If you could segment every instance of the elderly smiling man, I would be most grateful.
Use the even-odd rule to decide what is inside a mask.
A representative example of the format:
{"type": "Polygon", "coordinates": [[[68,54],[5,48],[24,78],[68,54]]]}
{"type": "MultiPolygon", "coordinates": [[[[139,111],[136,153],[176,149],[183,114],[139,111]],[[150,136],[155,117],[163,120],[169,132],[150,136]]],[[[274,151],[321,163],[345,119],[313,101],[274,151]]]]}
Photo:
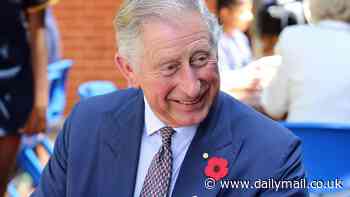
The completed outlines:
{"type": "Polygon", "coordinates": [[[122,6],[115,21],[117,30],[119,51],[116,60],[120,70],[133,88],[85,100],[78,104],[70,115],[56,142],[54,154],[45,169],[40,183],[32,197],[109,197],[113,196],[138,197],[161,197],[168,196],[177,197],[198,196],[202,197],[219,196],[294,196],[298,197],[307,196],[307,190],[301,187],[275,188],[257,184],[257,181],[302,181],[305,175],[301,160],[300,141],[288,131],[227,95],[219,92],[219,78],[217,64],[217,42],[215,31],[217,24],[201,1],[192,0],[128,0],[122,6]],[[232,188],[219,186],[226,181],[251,181],[249,188],[242,187],[232,188]]]}

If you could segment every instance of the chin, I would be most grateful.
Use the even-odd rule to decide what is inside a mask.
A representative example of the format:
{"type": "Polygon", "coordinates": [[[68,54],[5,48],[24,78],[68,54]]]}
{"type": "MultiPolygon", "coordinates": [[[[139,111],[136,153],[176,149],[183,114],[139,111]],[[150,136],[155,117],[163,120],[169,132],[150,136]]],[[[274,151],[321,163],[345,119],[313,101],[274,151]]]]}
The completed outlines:
{"type": "Polygon", "coordinates": [[[180,127],[191,126],[196,124],[200,124],[206,117],[208,113],[208,111],[207,110],[203,110],[202,112],[194,114],[183,114],[176,122],[175,128],[176,127],[180,127]],[[185,117],[187,118],[184,118],[185,117]]]}

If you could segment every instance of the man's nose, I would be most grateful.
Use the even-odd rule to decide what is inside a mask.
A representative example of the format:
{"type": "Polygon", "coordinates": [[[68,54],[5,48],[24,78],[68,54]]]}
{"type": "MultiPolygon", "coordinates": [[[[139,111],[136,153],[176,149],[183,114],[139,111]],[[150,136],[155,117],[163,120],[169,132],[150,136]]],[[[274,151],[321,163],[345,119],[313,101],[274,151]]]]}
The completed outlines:
{"type": "Polygon", "coordinates": [[[198,74],[195,68],[193,68],[190,66],[186,66],[183,71],[182,74],[182,76],[180,80],[180,87],[185,94],[190,98],[195,98],[199,96],[201,87],[201,83],[198,77],[198,74]]]}

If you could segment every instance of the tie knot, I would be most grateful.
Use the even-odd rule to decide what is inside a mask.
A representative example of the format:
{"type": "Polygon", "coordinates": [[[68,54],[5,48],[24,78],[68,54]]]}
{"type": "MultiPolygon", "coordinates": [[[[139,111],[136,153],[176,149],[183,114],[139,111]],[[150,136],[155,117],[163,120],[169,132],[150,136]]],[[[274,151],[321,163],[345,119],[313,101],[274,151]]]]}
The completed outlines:
{"type": "Polygon", "coordinates": [[[174,135],[175,130],[173,128],[169,127],[164,127],[159,130],[162,138],[162,143],[165,145],[169,145],[171,144],[171,140],[173,133],[174,135]]]}

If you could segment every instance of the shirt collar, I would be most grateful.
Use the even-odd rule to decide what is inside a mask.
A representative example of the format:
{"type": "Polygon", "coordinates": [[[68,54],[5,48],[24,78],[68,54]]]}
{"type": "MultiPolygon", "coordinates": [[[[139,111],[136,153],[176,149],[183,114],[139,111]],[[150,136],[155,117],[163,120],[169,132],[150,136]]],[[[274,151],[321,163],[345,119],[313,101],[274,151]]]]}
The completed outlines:
{"type": "MultiPolygon", "coordinates": [[[[166,126],[166,124],[159,119],[154,113],[151,108],[145,96],[144,95],[145,109],[145,128],[147,136],[153,135],[157,131],[161,128],[166,126]]],[[[185,127],[181,127],[173,128],[176,132],[177,133],[191,133],[196,131],[198,127],[198,124],[194,124],[196,125],[193,125],[185,127]]]]}

